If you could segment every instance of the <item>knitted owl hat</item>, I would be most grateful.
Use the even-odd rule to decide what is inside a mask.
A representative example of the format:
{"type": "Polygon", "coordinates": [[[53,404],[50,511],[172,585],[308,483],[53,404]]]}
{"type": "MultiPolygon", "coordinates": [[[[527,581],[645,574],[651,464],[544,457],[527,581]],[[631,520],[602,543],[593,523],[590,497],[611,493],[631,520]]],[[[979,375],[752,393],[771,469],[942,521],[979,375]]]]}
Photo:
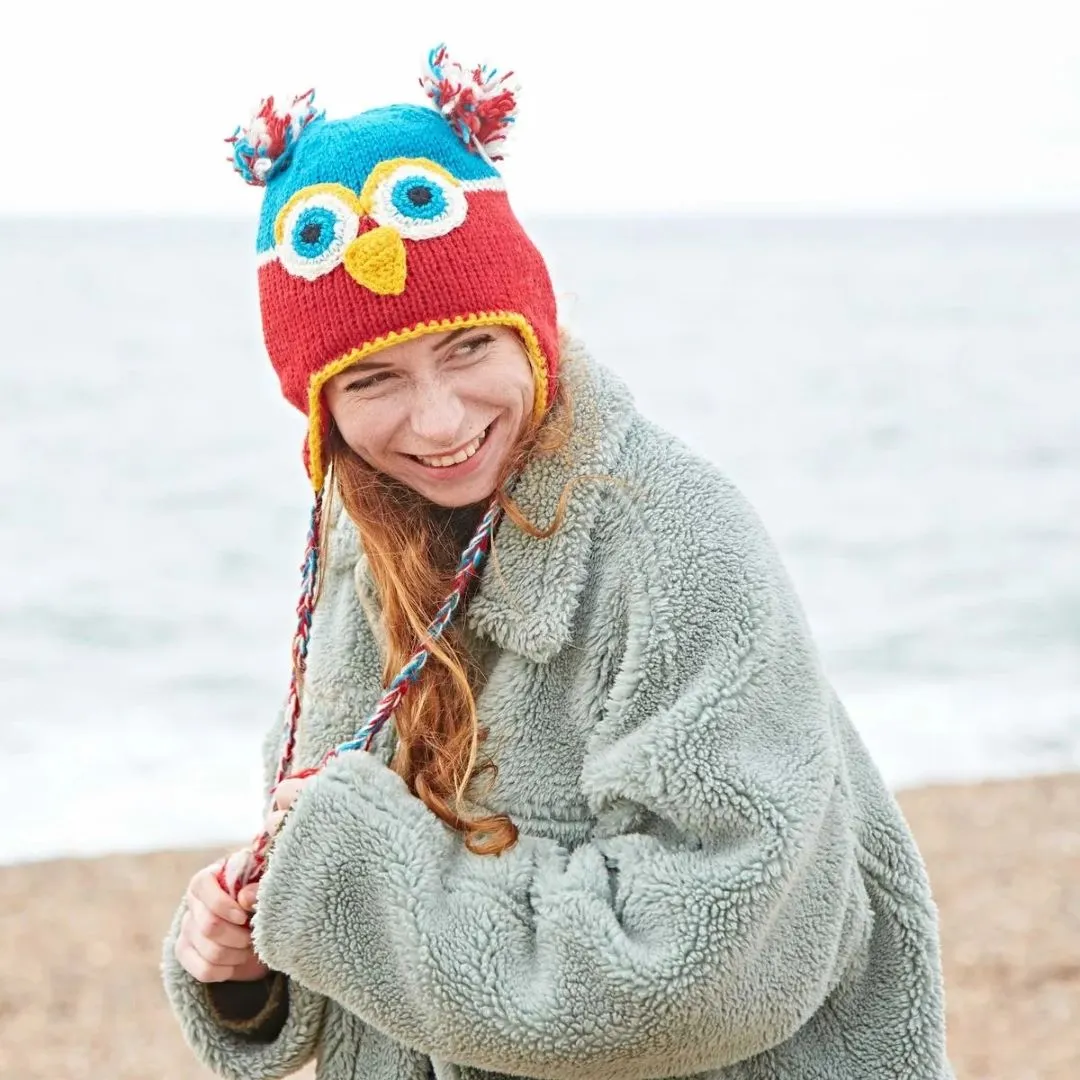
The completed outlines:
{"type": "MultiPolygon", "coordinates": [[[[322,392],[329,379],[384,347],[430,333],[482,325],[512,326],[522,338],[534,377],[534,418],[540,420],[555,397],[558,353],[555,298],[545,263],[513,214],[495,165],[517,108],[510,76],[481,66],[468,70],[450,61],[442,45],[429,53],[427,73],[419,80],[435,108],[402,104],[376,108],[345,120],[329,120],[314,108],[312,91],[298,97],[284,113],[268,97],[247,127],[232,135],[233,165],[247,183],[265,188],[257,238],[259,294],[265,344],[286,398],[309,417],[303,457],[315,492],[293,648],[293,670],[285,716],[285,740],[274,786],[289,775],[299,727],[301,686],[316,595],[329,419],[322,392]]],[[[425,666],[430,642],[441,636],[481,569],[502,511],[494,500],[460,559],[452,591],[433,618],[426,636],[353,738],[325,755],[322,764],[343,750],[366,749],[425,666]]],[[[264,834],[221,866],[218,879],[232,894],[261,875],[271,838],[264,834]]]]}
{"type": "Polygon", "coordinates": [[[273,98],[265,100],[251,124],[232,136],[235,168],[248,183],[265,187],[257,240],[259,291],[265,343],[287,399],[310,418],[304,457],[314,488],[320,490],[325,476],[327,419],[321,392],[329,379],[382,347],[428,333],[495,323],[516,328],[524,342],[535,377],[534,415],[539,418],[553,399],[558,352],[554,293],[544,261],[512,213],[501,177],[494,166],[517,108],[509,77],[479,66],[467,72],[439,47],[429,55],[429,71],[420,81],[435,106],[395,105],[374,109],[345,120],[328,120],[313,108],[313,91],[298,98],[286,113],[275,112],[273,98]]]}

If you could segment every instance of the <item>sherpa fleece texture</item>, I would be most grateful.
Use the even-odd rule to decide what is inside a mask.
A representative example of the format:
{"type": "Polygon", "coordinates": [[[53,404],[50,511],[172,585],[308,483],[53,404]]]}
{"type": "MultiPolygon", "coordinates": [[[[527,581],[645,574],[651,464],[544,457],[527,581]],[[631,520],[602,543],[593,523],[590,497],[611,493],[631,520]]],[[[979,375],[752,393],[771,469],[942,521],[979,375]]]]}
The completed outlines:
{"type": "MultiPolygon", "coordinates": [[[[563,454],[529,465],[515,493],[534,522],[547,523],[566,482],[575,475],[603,476],[577,486],[564,527],[547,541],[530,537],[506,520],[466,621],[468,633],[489,644],[488,677],[477,704],[500,773],[484,804],[512,815],[522,831],[517,845],[497,858],[472,855],[386,765],[391,747],[340,757],[307,785],[274,845],[254,921],[254,944],[265,962],[288,976],[289,1017],[277,1038],[262,1045],[224,1028],[209,1009],[207,990],[180,969],[171,953],[180,912],[164,951],[166,987],[189,1043],[209,1067],[235,1080],[283,1077],[317,1053],[319,1080],[488,1080],[500,1076],[632,1079],[698,1075],[722,1080],[938,1080],[952,1076],[946,1057],[936,915],[922,862],[903,818],[825,677],[788,578],[754,512],[721,473],[637,413],[623,384],[572,346],[565,362],[574,397],[575,433],[563,454]]],[[[352,528],[342,515],[313,629],[298,766],[308,765],[354,730],[380,695],[378,610],[352,528]]],[[[268,761],[277,754],[277,728],[266,744],[268,761]]]]}

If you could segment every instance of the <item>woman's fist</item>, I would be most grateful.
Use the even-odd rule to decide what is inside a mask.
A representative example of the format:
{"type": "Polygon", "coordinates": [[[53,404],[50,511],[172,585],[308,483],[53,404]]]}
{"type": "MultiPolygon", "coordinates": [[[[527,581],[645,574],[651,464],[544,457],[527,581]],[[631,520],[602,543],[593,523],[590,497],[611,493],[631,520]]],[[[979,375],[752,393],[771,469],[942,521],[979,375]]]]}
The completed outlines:
{"type": "Polygon", "coordinates": [[[191,880],[186,893],[187,906],[175,948],[176,960],[198,981],[205,983],[232,981],[255,981],[267,975],[270,969],[257,958],[252,946],[251,933],[248,923],[250,911],[254,910],[258,886],[250,885],[241,890],[238,903],[222,889],[217,880],[218,863],[200,870],[191,880]]]}
{"type": "MultiPolygon", "coordinates": [[[[256,981],[268,974],[269,968],[259,960],[252,947],[249,915],[254,910],[258,889],[258,883],[243,887],[236,901],[220,887],[217,878],[220,863],[201,869],[190,881],[186,895],[187,905],[175,949],[177,960],[194,978],[204,983],[231,981],[256,981]]],[[[272,805],[264,825],[266,832],[273,838],[307,782],[306,778],[286,778],[274,791],[272,805]]]]}

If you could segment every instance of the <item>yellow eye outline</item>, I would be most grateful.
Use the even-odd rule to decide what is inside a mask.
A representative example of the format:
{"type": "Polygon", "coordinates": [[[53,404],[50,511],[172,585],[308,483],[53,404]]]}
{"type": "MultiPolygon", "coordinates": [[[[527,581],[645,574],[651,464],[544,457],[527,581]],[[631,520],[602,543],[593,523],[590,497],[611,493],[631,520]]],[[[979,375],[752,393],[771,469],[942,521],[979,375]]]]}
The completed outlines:
{"type": "Polygon", "coordinates": [[[360,217],[369,217],[373,208],[376,191],[388,177],[402,167],[413,167],[431,171],[455,187],[462,188],[462,183],[442,166],[432,160],[420,157],[412,158],[400,157],[379,162],[371,170],[359,194],[339,183],[327,182],[311,185],[294,193],[279,211],[275,220],[274,229],[275,246],[284,242],[284,223],[289,214],[299,202],[305,201],[316,193],[328,193],[339,199],[360,217]]]}
{"type": "Polygon", "coordinates": [[[283,267],[290,275],[313,281],[337,268],[341,264],[344,254],[358,233],[361,216],[357,211],[355,195],[341,185],[331,184],[311,185],[295,194],[283,208],[275,222],[276,255],[283,267]],[[296,250],[291,234],[295,221],[309,208],[318,208],[333,215],[335,237],[328,248],[316,256],[308,256],[296,250]]]}
{"type": "Polygon", "coordinates": [[[391,175],[403,168],[415,168],[433,173],[455,188],[462,188],[461,182],[443,167],[430,159],[420,157],[414,158],[400,157],[379,162],[371,171],[359,195],[359,203],[365,215],[371,215],[375,205],[376,192],[391,175]]]}
{"type": "Polygon", "coordinates": [[[369,215],[379,226],[391,228],[404,239],[422,241],[443,236],[453,231],[464,223],[468,215],[469,206],[464,185],[448,182],[441,171],[436,171],[427,166],[411,163],[399,166],[389,173],[375,189],[369,215]],[[398,201],[402,188],[410,190],[417,186],[429,190],[438,201],[438,212],[429,217],[423,214],[415,216],[398,201]]]}
{"type": "Polygon", "coordinates": [[[306,202],[318,194],[328,194],[336,198],[359,217],[366,216],[367,212],[354,192],[343,185],[336,183],[319,183],[304,188],[292,195],[279,212],[275,220],[274,229],[275,246],[281,246],[284,242],[284,230],[285,222],[298,204],[306,202]]]}

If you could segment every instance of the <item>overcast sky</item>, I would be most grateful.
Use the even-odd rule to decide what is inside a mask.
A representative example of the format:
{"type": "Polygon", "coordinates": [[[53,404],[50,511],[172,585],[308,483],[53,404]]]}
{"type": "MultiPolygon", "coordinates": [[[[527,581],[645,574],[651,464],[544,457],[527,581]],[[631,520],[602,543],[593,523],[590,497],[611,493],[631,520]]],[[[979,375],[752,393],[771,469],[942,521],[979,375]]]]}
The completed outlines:
{"type": "Polygon", "coordinates": [[[625,211],[1080,208],[1080,0],[721,0],[461,2],[398,0],[304,3],[186,0],[173,4],[98,0],[94,2],[9,5],[0,40],[0,86],[5,104],[0,161],[0,213],[171,212],[252,213],[258,196],[229,170],[222,141],[266,94],[290,95],[316,86],[318,104],[336,118],[395,101],[424,102],[417,81],[429,46],[445,39],[456,58],[514,68],[523,85],[518,128],[503,169],[516,207],[525,213],[625,211]]]}

